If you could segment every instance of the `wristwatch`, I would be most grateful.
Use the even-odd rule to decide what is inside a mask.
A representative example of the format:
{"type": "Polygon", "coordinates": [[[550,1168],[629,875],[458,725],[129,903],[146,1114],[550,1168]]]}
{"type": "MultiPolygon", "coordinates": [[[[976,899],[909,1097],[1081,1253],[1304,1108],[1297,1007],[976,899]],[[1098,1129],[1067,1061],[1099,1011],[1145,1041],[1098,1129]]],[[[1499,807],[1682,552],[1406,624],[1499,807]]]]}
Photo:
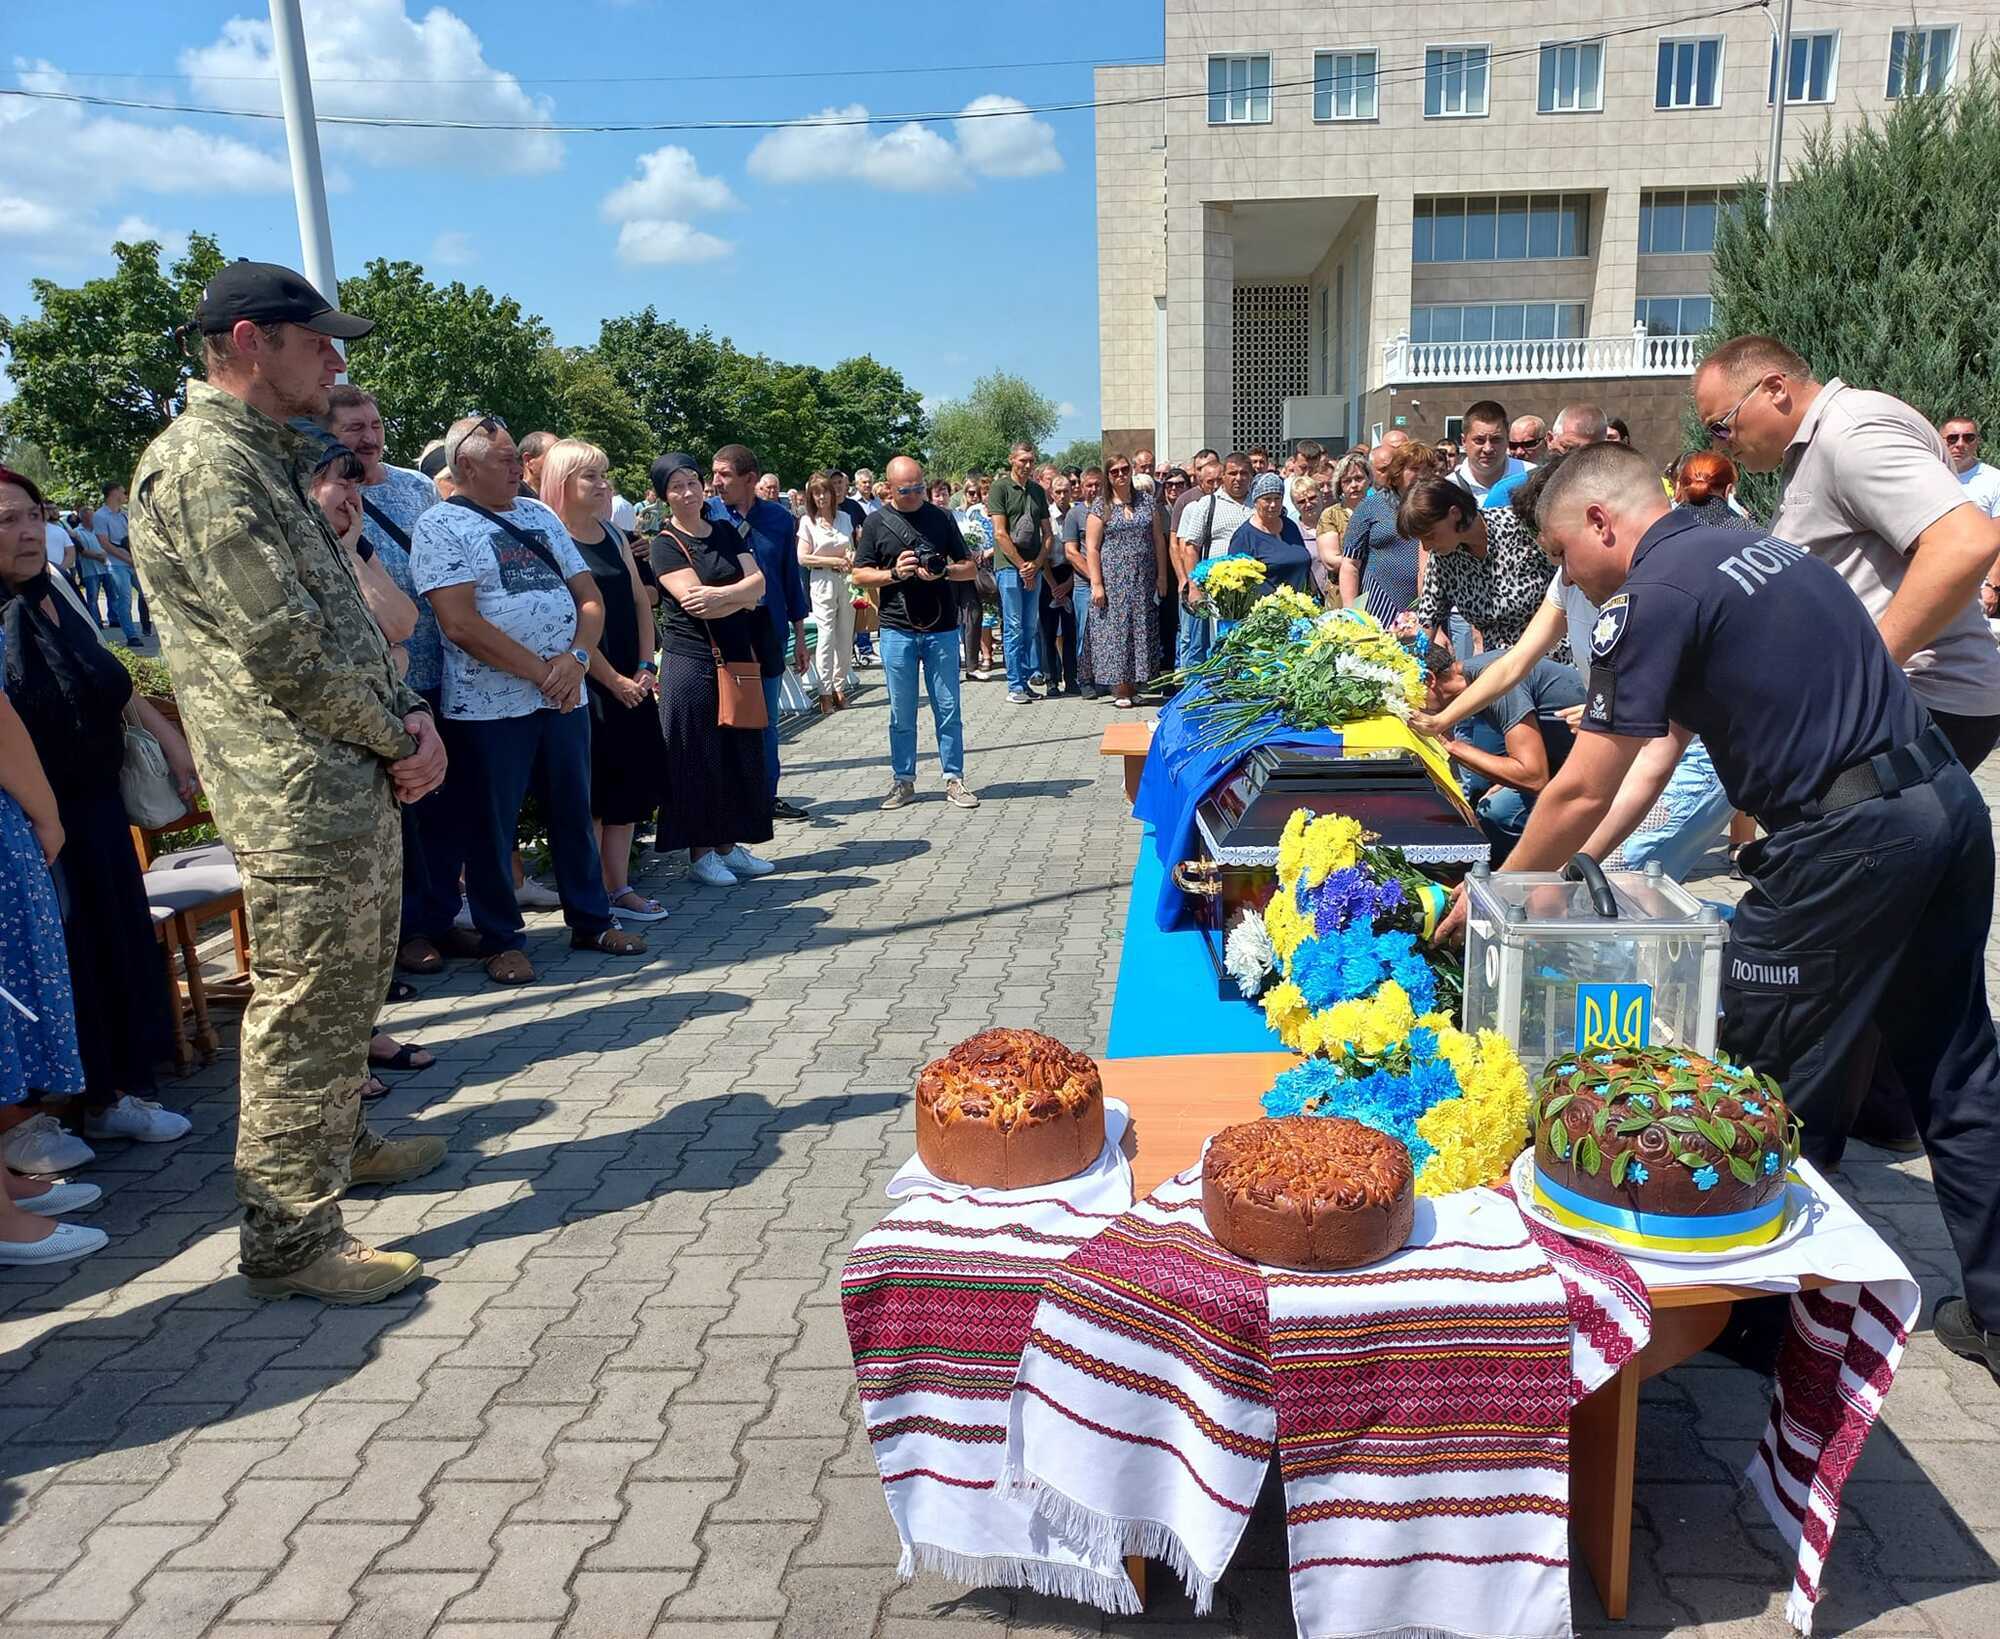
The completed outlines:
{"type": "Polygon", "coordinates": [[[576,648],[569,651],[571,658],[587,671],[590,657],[588,649],[576,648]]]}
{"type": "Polygon", "coordinates": [[[649,660],[640,662],[638,669],[641,673],[657,675],[658,667],[656,661],[649,660]]]}

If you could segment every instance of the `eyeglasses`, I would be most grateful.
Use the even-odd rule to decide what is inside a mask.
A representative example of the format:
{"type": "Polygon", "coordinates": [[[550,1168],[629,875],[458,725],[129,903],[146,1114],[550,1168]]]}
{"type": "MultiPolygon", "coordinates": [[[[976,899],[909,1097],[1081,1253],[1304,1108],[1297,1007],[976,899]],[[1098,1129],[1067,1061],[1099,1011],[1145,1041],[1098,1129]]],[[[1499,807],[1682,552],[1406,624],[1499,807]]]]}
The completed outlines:
{"type": "Polygon", "coordinates": [[[1129,464],[1119,464],[1107,468],[1107,477],[1127,476],[1133,471],[1129,464]]]}
{"type": "Polygon", "coordinates": [[[1733,435],[1733,425],[1741,410],[1764,384],[1764,379],[1760,379],[1742,396],[1728,413],[1719,419],[1708,423],[1705,430],[1711,442],[1728,442],[1733,435]]]}
{"type": "Polygon", "coordinates": [[[484,414],[446,447],[446,463],[447,467],[455,467],[458,455],[465,442],[474,436],[508,430],[506,422],[498,415],[484,414]]]}
{"type": "Polygon", "coordinates": [[[1533,449],[1539,441],[1538,439],[1514,439],[1510,438],[1507,442],[1507,446],[1510,451],[1519,451],[1533,449]]]}
{"type": "Polygon", "coordinates": [[[1942,435],[1943,442],[1947,444],[1977,444],[1980,435],[1976,432],[1965,432],[1963,433],[1947,433],[1942,435]]]}
{"type": "Polygon", "coordinates": [[[905,496],[923,494],[927,491],[922,483],[894,486],[894,493],[905,496]]]}

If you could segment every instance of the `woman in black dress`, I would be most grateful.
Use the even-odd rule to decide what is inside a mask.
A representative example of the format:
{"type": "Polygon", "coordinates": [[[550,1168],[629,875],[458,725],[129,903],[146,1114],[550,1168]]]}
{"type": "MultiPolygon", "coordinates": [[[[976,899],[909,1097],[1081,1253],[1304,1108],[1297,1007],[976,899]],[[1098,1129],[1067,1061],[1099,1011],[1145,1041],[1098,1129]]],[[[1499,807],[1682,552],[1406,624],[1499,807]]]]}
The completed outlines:
{"type": "MultiPolygon", "coordinates": [[[[154,1090],[157,1062],[171,1056],[174,1023],[162,985],[137,978],[158,970],[152,918],[119,787],[126,720],[142,725],[157,737],[186,799],[197,789],[192,760],[183,737],[136,695],[124,666],[101,644],[92,623],[50,573],[40,527],[0,538],[0,630],[4,630],[5,688],[49,777],[67,842],[55,865],[86,1089],[78,1100],[44,1100],[40,1114],[7,1134],[6,1161],[16,1172],[57,1172],[90,1160],[89,1147],[59,1130],[80,1128],[90,1136],[169,1141],[187,1134],[187,1120],[141,1096],[154,1090]]],[[[0,499],[41,502],[26,479],[0,470],[0,499]]]]}
{"type": "Polygon", "coordinates": [[[689,848],[692,878],[709,886],[730,887],[743,877],[765,874],[771,867],[742,844],[769,840],[773,834],[760,729],[721,727],[717,716],[716,653],[726,662],[755,662],[764,580],[753,555],[730,528],[705,517],[705,483],[690,456],[671,451],[652,464],[653,488],[669,507],[651,556],[661,586],[660,715],[667,762],[655,848],[689,848]]]}
{"type": "Polygon", "coordinates": [[[666,762],[658,713],[652,570],[639,566],[620,532],[606,520],[614,499],[605,451],[581,439],[562,439],[549,449],[541,471],[541,497],[555,510],[599,586],[605,609],[603,632],[588,667],[588,703],[591,719],[591,801],[606,890],[612,910],[623,920],[646,923],[664,919],[666,909],[629,885],[634,828],[657,807],[666,762]]]}

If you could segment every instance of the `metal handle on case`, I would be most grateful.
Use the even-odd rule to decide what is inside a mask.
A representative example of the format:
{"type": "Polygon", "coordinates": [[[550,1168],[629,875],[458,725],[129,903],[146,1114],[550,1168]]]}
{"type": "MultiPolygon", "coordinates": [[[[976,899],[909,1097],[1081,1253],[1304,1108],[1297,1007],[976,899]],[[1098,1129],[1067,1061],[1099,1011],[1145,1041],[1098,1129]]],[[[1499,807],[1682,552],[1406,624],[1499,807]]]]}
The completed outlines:
{"type": "Polygon", "coordinates": [[[1218,897],[1222,892],[1222,886],[1218,878],[1220,867],[1217,862],[1196,860],[1178,862],[1170,873],[1173,884],[1185,894],[1207,897],[1218,897]]]}
{"type": "Polygon", "coordinates": [[[1589,855],[1580,853],[1572,857],[1562,874],[1565,880],[1583,882],[1587,887],[1594,911],[1601,918],[1616,919],[1618,914],[1616,898],[1598,862],[1589,855]]]}

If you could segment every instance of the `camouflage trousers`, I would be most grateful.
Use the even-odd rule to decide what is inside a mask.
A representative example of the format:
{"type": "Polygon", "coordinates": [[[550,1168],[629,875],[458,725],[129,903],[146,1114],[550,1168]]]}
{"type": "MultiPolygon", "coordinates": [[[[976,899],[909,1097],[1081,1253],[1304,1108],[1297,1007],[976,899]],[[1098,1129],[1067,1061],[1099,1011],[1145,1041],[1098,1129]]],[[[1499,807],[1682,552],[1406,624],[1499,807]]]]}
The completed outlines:
{"type": "Polygon", "coordinates": [[[342,842],[238,855],[250,928],[253,993],[242,1023],[237,1192],[244,1211],[240,1268],[251,1278],[288,1274],[319,1258],[343,1233],[339,1203],[355,1160],[369,1156],[382,1142],[360,1118],[370,1033],[392,977],[399,927],[402,865],[399,820],[392,804],[385,803],[373,833],[342,842]]]}

